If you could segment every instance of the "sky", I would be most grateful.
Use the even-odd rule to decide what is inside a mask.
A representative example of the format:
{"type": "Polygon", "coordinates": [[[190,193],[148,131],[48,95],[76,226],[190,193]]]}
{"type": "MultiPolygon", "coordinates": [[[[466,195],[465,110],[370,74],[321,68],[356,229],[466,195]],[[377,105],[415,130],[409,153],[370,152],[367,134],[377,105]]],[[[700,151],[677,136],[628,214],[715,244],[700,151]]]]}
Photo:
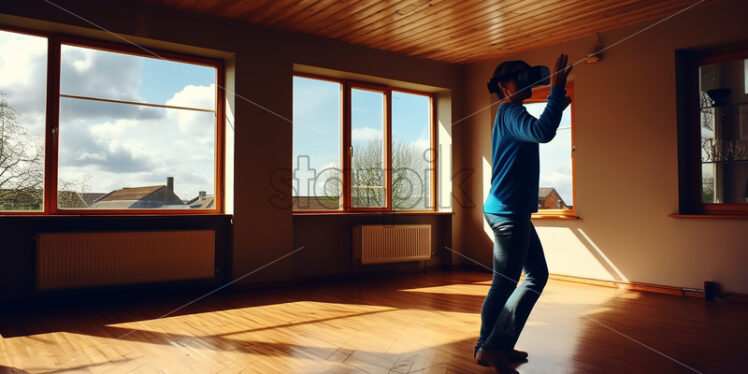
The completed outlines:
{"type": "MultiPolygon", "coordinates": [[[[302,77],[293,77],[293,166],[295,179],[293,185],[295,195],[307,196],[313,189],[318,196],[324,196],[323,182],[332,175],[331,171],[340,166],[341,140],[341,87],[339,83],[302,77]],[[316,175],[317,183],[311,186],[316,175]]],[[[424,151],[428,149],[430,136],[429,129],[430,116],[428,96],[392,91],[392,126],[393,142],[399,142],[410,145],[424,151]]],[[[351,142],[354,150],[365,147],[370,141],[383,138],[384,123],[383,118],[384,98],[383,93],[353,88],[351,94],[352,117],[351,142]]]]}
{"type": "MultiPolygon", "coordinates": [[[[108,192],[121,188],[166,184],[166,177],[175,177],[175,193],[184,200],[193,198],[201,191],[214,194],[215,134],[215,113],[149,107],[137,105],[102,102],[61,97],[60,102],[59,164],[59,182],[81,192],[108,192]]],[[[60,93],[64,94],[214,110],[216,91],[216,68],[64,45],[61,51],[60,93]]],[[[0,89],[9,105],[19,113],[19,122],[39,141],[43,141],[45,114],[46,66],[46,39],[0,31],[0,89]]]]}

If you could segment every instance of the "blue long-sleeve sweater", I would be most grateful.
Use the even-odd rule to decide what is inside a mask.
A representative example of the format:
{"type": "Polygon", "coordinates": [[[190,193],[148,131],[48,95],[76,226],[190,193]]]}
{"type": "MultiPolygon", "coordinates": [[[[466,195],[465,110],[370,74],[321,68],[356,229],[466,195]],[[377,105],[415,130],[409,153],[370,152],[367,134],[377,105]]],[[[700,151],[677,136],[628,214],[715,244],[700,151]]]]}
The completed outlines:
{"type": "Polygon", "coordinates": [[[502,103],[497,112],[492,132],[492,168],[491,187],[483,208],[484,212],[500,214],[530,214],[537,211],[539,180],[539,154],[538,143],[547,143],[553,139],[560,122],[564,108],[566,91],[563,87],[551,87],[551,92],[547,99],[547,105],[540,117],[536,118],[529,114],[524,106],[510,103],[502,103]]]}

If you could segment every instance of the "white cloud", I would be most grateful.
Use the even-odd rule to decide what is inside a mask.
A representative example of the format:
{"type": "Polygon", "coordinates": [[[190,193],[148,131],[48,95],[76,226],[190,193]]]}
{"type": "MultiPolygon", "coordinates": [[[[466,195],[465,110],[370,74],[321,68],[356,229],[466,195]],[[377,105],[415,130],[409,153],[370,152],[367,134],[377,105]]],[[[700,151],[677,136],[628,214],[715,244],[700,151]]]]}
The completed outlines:
{"type": "MultiPolygon", "coordinates": [[[[186,134],[199,135],[214,135],[215,123],[215,116],[211,113],[187,110],[167,109],[167,115],[170,120],[177,123],[181,132],[186,134]]],[[[213,83],[209,86],[200,86],[188,85],[166,102],[167,105],[196,108],[215,109],[215,104],[216,88],[213,83]]],[[[213,141],[214,136],[208,136],[203,138],[208,142],[213,141]]]]}
{"type": "Polygon", "coordinates": [[[379,140],[383,139],[382,130],[368,127],[363,127],[361,128],[356,128],[352,130],[352,141],[360,141],[379,140]]]}
{"type": "Polygon", "coordinates": [[[143,58],[128,54],[89,49],[75,46],[63,45],[61,49],[60,70],[60,93],[134,101],[142,101],[138,92],[142,80],[143,58]]]}
{"type": "Polygon", "coordinates": [[[550,173],[544,174],[541,180],[541,184],[552,186],[559,185],[565,183],[571,183],[572,179],[570,174],[564,170],[562,171],[554,171],[550,173]]]}
{"type": "Polygon", "coordinates": [[[167,105],[187,107],[207,109],[215,109],[216,89],[214,83],[209,86],[202,86],[188,85],[178,92],[174,94],[174,96],[166,102],[167,105]]]}
{"type": "Polygon", "coordinates": [[[417,150],[426,150],[430,148],[431,147],[430,140],[421,138],[416,140],[409,143],[410,146],[417,150]]]}
{"type": "Polygon", "coordinates": [[[19,114],[18,123],[28,129],[30,133],[39,136],[43,135],[45,122],[46,65],[47,43],[45,38],[31,36],[8,32],[0,31],[0,92],[9,105],[19,114]]]}
{"type": "Polygon", "coordinates": [[[28,67],[35,65],[38,60],[46,58],[47,46],[46,39],[5,32],[0,31],[0,51],[2,51],[2,57],[0,57],[0,87],[7,87],[16,85],[27,86],[34,80],[38,80],[34,70],[28,67]]]}
{"type": "Polygon", "coordinates": [[[77,56],[72,59],[71,64],[77,73],[84,74],[93,67],[93,63],[95,58],[93,50],[81,49],[77,56]]]}
{"type": "Polygon", "coordinates": [[[115,139],[120,136],[129,128],[138,125],[139,121],[135,121],[127,119],[120,119],[122,120],[107,121],[89,126],[89,130],[90,134],[97,138],[104,139],[115,139]]]}

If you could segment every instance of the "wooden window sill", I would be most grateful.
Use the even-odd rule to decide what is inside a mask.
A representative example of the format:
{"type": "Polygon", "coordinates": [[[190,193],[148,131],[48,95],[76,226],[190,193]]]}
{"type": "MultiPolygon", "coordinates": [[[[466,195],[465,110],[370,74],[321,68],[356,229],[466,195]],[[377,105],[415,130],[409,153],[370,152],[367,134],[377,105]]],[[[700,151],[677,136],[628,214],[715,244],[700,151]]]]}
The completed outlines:
{"type": "Polygon", "coordinates": [[[160,217],[164,218],[173,217],[190,217],[221,216],[232,217],[234,214],[209,212],[194,212],[190,214],[184,214],[169,212],[165,212],[163,213],[141,213],[119,214],[114,213],[100,214],[59,214],[37,213],[15,214],[0,213],[0,218],[22,218],[26,217],[33,218],[58,219],[98,218],[127,218],[150,217],[160,217]]]}
{"type": "Polygon", "coordinates": [[[531,217],[532,220],[582,220],[582,218],[575,215],[552,214],[533,214],[531,217]]]}
{"type": "Polygon", "coordinates": [[[327,216],[350,215],[356,216],[377,215],[453,215],[454,213],[450,211],[379,211],[345,211],[315,212],[293,211],[292,216],[327,216]]]}

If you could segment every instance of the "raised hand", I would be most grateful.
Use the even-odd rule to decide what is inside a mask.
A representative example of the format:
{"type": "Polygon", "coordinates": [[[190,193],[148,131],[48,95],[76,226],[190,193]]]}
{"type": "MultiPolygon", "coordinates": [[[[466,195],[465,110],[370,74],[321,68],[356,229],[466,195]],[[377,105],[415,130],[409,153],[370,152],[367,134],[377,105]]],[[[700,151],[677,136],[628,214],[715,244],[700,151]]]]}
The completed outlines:
{"type": "Polygon", "coordinates": [[[567,66],[568,60],[568,56],[564,54],[561,54],[556,61],[554,69],[550,78],[550,82],[551,86],[565,87],[567,78],[573,67],[574,66],[567,66]]]}

